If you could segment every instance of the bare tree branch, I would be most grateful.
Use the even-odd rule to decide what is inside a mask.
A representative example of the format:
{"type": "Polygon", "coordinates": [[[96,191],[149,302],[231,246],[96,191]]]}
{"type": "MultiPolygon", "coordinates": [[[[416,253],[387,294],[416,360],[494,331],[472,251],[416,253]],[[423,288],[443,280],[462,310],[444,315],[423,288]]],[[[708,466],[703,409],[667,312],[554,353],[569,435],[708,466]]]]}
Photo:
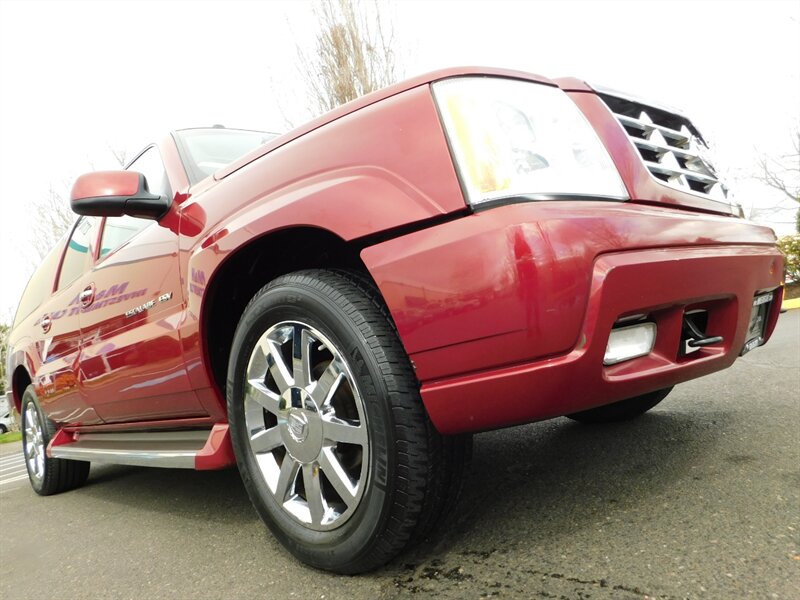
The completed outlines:
{"type": "Polygon", "coordinates": [[[320,113],[326,112],[342,104],[395,82],[398,76],[394,49],[394,32],[390,21],[382,12],[386,6],[376,2],[368,4],[362,0],[318,0],[314,8],[320,28],[313,51],[297,46],[297,61],[300,74],[307,87],[310,104],[320,113]]]}
{"type": "MultiPolygon", "coordinates": [[[[759,159],[759,173],[755,175],[756,179],[768,186],[778,191],[791,201],[800,204],[800,127],[792,133],[792,144],[795,152],[775,158],[763,156],[759,159]]],[[[800,233],[800,208],[798,208],[796,219],[796,230],[800,233]]]]}
{"type": "MultiPolygon", "coordinates": [[[[31,208],[33,215],[30,240],[31,247],[34,252],[30,258],[31,266],[35,268],[43,260],[74,222],[76,217],[69,205],[69,199],[61,192],[70,190],[72,186],[72,180],[63,180],[60,185],[49,184],[47,194],[34,200],[31,208]]],[[[121,167],[125,167],[127,151],[113,148],[109,143],[107,147],[121,167]]],[[[88,161],[89,169],[94,170],[94,162],[88,161]]]]}
{"type": "MultiPolygon", "coordinates": [[[[44,258],[73,223],[75,216],[70,209],[68,200],[61,195],[51,183],[47,195],[33,203],[32,208],[34,217],[32,228],[31,245],[38,258],[37,264],[44,258]]],[[[71,186],[66,185],[66,190],[71,186]]]]}
{"type": "Polygon", "coordinates": [[[126,149],[117,149],[113,147],[109,144],[106,144],[109,150],[119,164],[122,169],[126,166],[127,154],[126,149]]]}

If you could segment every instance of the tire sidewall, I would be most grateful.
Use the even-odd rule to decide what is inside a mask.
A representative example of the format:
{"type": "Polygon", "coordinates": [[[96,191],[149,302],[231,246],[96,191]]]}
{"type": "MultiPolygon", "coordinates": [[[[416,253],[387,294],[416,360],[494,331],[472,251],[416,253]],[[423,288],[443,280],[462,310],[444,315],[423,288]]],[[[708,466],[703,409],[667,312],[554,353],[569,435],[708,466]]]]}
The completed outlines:
{"type": "Polygon", "coordinates": [[[392,496],[394,461],[391,450],[395,446],[386,382],[374,357],[375,350],[368,347],[364,334],[356,323],[346,315],[338,303],[321,291],[302,285],[286,283],[270,287],[253,301],[242,317],[233,340],[228,379],[228,407],[233,445],[244,483],[256,509],[276,536],[296,555],[305,561],[323,568],[341,568],[344,556],[352,563],[368,549],[370,540],[374,539],[383,528],[392,496]],[[370,461],[365,489],[356,510],[344,524],[334,530],[314,531],[304,526],[288,515],[271,493],[250,449],[244,424],[244,382],[248,361],[257,341],[266,330],[276,323],[295,320],[305,323],[317,329],[335,345],[345,359],[358,387],[364,408],[370,447],[370,461]]]}
{"type": "Polygon", "coordinates": [[[38,480],[32,475],[27,457],[27,439],[25,435],[25,431],[27,424],[27,406],[32,404],[37,413],[43,437],[43,446],[46,453],[51,437],[51,433],[48,420],[41,408],[32,386],[29,386],[25,391],[22,398],[21,407],[21,420],[22,430],[23,452],[31,486],[37,494],[43,494],[48,477],[52,459],[45,455],[43,476],[38,480]]]}

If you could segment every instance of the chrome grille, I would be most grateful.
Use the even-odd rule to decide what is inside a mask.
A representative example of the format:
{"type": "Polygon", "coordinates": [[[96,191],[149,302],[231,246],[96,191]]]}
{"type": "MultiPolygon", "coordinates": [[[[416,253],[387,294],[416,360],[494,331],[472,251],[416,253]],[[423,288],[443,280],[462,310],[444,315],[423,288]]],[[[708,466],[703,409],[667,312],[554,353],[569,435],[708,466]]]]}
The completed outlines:
{"type": "Polygon", "coordinates": [[[653,176],[674,188],[706,196],[717,201],[727,202],[727,189],[717,175],[708,157],[708,145],[689,119],[675,111],[640,101],[618,93],[595,88],[601,98],[615,115],[638,150],[645,165],[653,176]]]}

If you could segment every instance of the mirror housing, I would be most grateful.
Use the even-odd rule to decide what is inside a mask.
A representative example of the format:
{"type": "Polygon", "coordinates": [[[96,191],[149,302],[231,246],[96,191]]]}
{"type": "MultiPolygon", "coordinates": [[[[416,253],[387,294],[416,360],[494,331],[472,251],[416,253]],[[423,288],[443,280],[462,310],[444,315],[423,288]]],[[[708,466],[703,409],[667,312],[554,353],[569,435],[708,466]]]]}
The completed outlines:
{"type": "Polygon", "coordinates": [[[162,196],[150,193],[144,175],[134,171],[98,171],[82,175],[76,180],[72,188],[70,202],[71,210],[79,215],[109,217],[128,215],[132,217],[159,220],[169,211],[170,199],[162,196]]]}

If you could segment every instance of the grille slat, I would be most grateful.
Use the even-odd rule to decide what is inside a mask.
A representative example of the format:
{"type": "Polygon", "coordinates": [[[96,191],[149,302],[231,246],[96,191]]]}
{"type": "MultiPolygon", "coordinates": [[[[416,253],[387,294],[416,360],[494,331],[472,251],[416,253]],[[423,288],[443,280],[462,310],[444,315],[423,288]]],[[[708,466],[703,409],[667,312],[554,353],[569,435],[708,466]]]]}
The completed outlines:
{"type": "Polygon", "coordinates": [[[609,93],[598,94],[614,114],[639,152],[644,163],[652,175],[662,182],[679,190],[701,195],[723,202],[727,202],[727,191],[706,155],[709,147],[691,121],[681,114],[629,98],[609,93]]]}
{"type": "Polygon", "coordinates": [[[667,145],[661,144],[648,140],[637,138],[632,138],[633,143],[640,149],[644,149],[649,150],[658,154],[663,154],[672,153],[676,158],[681,159],[685,162],[696,162],[698,166],[694,170],[708,174],[713,175],[705,166],[699,154],[690,150],[686,150],[667,145]]]}
{"type": "Polygon", "coordinates": [[[666,166],[662,164],[649,161],[644,161],[646,165],[651,171],[655,171],[663,173],[667,175],[683,176],[700,182],[708,185],[717,183],[717,179],[712,176],[705,175],[701,173],[685,169],[678,167],[666,166]]]}
{"type": "Polygon", "coordinates": [[[691,138],[691,133],[687,130],[683,132],[663,126],[658,125],[654,123],[645,121],[635,118],[615,113],[615,115],[622,124],[634,128],[641,130],[644,134],[649,135],[654,131],[660,132],[663,136],[674,140],[680,145],[688,144],[691,138]]]}

